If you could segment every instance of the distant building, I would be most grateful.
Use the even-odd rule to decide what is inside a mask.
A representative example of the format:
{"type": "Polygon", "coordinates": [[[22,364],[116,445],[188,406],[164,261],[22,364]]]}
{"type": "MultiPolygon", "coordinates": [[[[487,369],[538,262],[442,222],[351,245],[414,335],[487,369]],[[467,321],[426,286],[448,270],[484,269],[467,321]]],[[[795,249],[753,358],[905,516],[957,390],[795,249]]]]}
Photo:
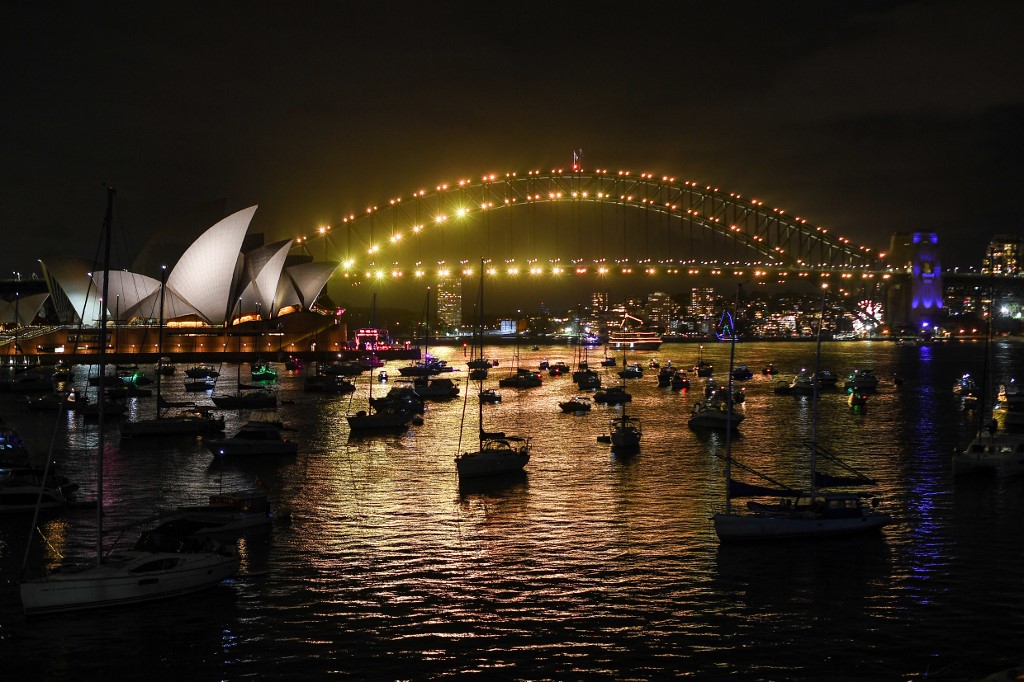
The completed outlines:
{"type": "Polygon", "coordinates": [[[448,329],[457,328],[462,325],[462,279],[455,277],[441,279],[437,287],[437,316],[442,327],[448,329]]]}
{"type": "Polygon", "coordinates": [[[713,316],[715,312],[717,297],[713,288],[709,287],[696,287],[691,289],[691,299],[687,309],[687,316],[694,320],[705,320],[713,316]]]}
{"type": "Polygon", "coordinates": [[[671,326],[675,303],[667,293],[661,292],[653,292],[648,296],[646,308],[648,325],[667,331],[671,326]]]}
{"type": "Polygon", "coordinates": [[[1003,235],[994,235],[988,245],[982,265],[982,274],[990,274],[1019,277],[1024,276],[1024,262],[1021,257],[1024,253],[1024,238],[1014,235],[1003,235]]]}

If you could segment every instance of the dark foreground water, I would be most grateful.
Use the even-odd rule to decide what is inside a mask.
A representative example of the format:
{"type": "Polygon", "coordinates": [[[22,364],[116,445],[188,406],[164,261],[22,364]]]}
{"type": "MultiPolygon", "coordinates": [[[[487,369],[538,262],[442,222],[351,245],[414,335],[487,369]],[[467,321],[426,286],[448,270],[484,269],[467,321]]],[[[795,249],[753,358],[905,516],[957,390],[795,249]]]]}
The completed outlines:
{"type": "MultiPolygon", "coordinates": [[[[277,523],[268,537],[240,542],[244,571],[237,579],[197,596],[103,612],[25,619],[9,585],[0,602],[0,669],[3,679],[228,679],[627,679],[836,680],[975,679],[1024,661],[1024,479],[953,480],[950,452],[968,436],[970,419],[950,390],[960,373],[982,371],[984,346],[978,343],[915,347],[859,342],[824,345],[824,366],[844,375],[855,367],[873,367],[885,381],[864,412],[853,412],[840,392],[821,396],[818,440],[876,479],[897,524],[872,537],[772,545],[720,546],[708,517],[723,504],[724,438],[685,426],[698,392],[678,393],[657,387],[653,372],[627,383],[634,398],[627,411],[644,419],[645,435],[641,452],[621,458],[596,441],[618,409],[597,405],[588,416],[561,415],[556,402],[576,393],[570,378],[547,378],[541,389],[501,391],[503,403],[485,406],[485,428],[532,434],[535,449],[524,478],[495,487],[460,491],[454,469],[464,402],[430,403],[423,425],[399,435],[350,441],[344,413],[365,406],[368,374],[354,398],[303,394],[301,375],[280,378],[281,418],[296,429],[301,453],[292,459],[216,462],[199,440],[119,443],[115,433],[106,449],[108,526],[148,516],[156,508],[203,502],[212,492],[269,486],[276,509],[291,513],[291,523],[277,523]],[[898,389],[889,378],[896,371],[905,379],[898,389]]],[[[746,383],[746,419],[733,446],[734,457],[795,485],[805,484],[811,409],[808,399],[774,394],[761,374],[746,383]]],[[[94,512],[75,509],[43,522],[31,558],[33,566],[89,555],[94,545],[94,512]]],[[[68,416],[56,428],[56,458],[91,497],[96,430],[68,416]]],[[[737,361],[758,370],[769,360],[785,372],[812,365],[814,344],[738,344],[737,361]]],[[[54,435],[54,416],[26,411],[14,397],[3,397],[0,412],[42,454],[54,435]]],[[[30,518],[0,519],[0,566],[10,578],[21,564],[30,518]]],[[[993,366],[996,377],[1024,376],[1024,344],[995,344],[993,366]]],[[[695,345],[667,345],[629,358],[646,364],[652,358],[693,366],[695,345]]],[[[551,346],[523,354],[523,365],[535,367],[540,359],[572,361],[572,348],[551,346]]],[[[725,377],[729,347],[718,343],[703,351],[725,377]]],[[[508,372],[512,350],[491,348],[487,355],[501,359],[488,384],[508,372]]],[[[464,429],[469,449],[475,436],[476,405],[471,397],[464,429]]],[[[437,354],[464,368],[462,348],[437,348],[437,354]]],[[[228,412],[229,434],[244,416],[228,412]]],[[[172,397],[180,394],[181,374],[170,382],[172,397]]],[[[151,399],[132,404],[135,410],[152,411],[151,399]]]]}

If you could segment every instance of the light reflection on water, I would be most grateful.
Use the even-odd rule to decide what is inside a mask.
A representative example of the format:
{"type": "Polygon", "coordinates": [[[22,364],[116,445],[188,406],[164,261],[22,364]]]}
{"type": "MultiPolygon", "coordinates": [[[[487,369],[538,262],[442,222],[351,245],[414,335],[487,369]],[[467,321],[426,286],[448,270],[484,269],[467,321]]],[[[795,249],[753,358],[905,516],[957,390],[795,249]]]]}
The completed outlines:
{"type": "MultiPolygon", "coordinates": [[[[104,496],[111,526],[148,515],[156,507],[200,503],[212,492],[266,485],[291,522],[241,546],[247,575],[196,600],[186,599],[76,618],[23,621],[8,601],[3,602],[0,643],[12,666],[31,660],[53,679],[71,676],[66,660],[105,661],[109,670],[135,670],[147,657],[188,659],[210,676],[318,676],[334,671],[364,678],[451,677],[475,671],[522,678],[657,677],[680,674],[746,679],[903,678],[938,672],[960,680],[1014,664],[1020,632],[1006,627],[1024,603],[1019,581],[1024,555],[1019,540],[1022,481],[952,481],[949,456],[971,427],[949,387],[965,371],[981,373],[981,345],[900,348],[883,342],[824,344],[822,365],[843,376],[856,367],[873,367],[884,385],[861,412],[850,410],[841,391],[821,396],[818,441],[876,480],[899,524],[876,537],[771,546],[719,546],[708,517],[723,504],[724,439],[720,433],[690,431],[685,421],[702,388],[680,393],[656,387],[655,370],[627,384],[635,399],[624,409],[644,419],[644,445],[635,456],[619,456],[597,441],[620,408],[597,405],[587,416],[562,415],[556,403],[576,393],[570,378],[545,378],[543,387],[522,391],[501,388],[502,402],[484,408],[484,428],[532,435],[534,452],[524,477],[459,488],[452,458],[476,442],[476,401],[430,403],[422,425],[404,434],[350,440],[344,414],[366,405],[368,376],[351,398],[303,394],[300,375],[281,373],[281,417],[299,431],[300,455],[292,460],[214,461],[200,441],[110,442],[104,496]],[[890,379],[897,371],[905,380],[898,390],[890,379]]],[[[809,398],[773,394],[767,377],[758,374],[746,384],[746,418],[731,445],[734,457],[781,481],[804,486],[812,407],[809,398]]],[[[63,421],[59,460],[89,498],[97,431],[71,415],[63,421]]],[[[785,373],[813,365],[813,343],[740,343],[736,358],[756,371],[769,361],[785,373]]],[[[93,545],[94,512],[75,510],[43,527],[67,557],[88,557],[93,545]]],[[[10,409],[4,413],[31,443],[49,443],[54,417],[10,409]]],[[[26,523],[2,522],[0,551],[5,572],[20,564],[26,523]]],[[[669,345],[628,359],[645,365],[653,356],[683,368],[696,361],[696,345],[669,345]]],[[[992,360],[998,375],[1009,377],[1023,368],[1021,345],[1001,344],[992,360]]],[[[523,354],[523,366],[535,367],[540,359],[573,361],[572,347],[552,346],[523,354]]],[[[703,354],[724,378],[730,349],[724,344],[707,344],[703,354]]],[[[503,360],[487,382],[492,386],[511,369],[511,348],[489,348],[485,355],[503,360]]],[[[430,350],[455,366],[464,366],[460,347],[430,350]]],[[[153,400],[131,402],[133,413],[150,414],[153,400]]],[[[166,383],[172,400],[184,398],[177,380],[166,383]]],[[[613,369],[602,369],[604,385],[620,382],[613,369]]],[[[241,417],[227,412],[229,433],[241,417]]]]}

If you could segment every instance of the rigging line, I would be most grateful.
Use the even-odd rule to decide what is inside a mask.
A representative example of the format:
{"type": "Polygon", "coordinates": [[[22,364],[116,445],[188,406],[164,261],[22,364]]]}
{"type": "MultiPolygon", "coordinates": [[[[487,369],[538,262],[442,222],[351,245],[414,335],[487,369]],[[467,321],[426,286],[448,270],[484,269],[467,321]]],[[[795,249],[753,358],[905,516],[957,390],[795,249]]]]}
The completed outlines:
{"type": "MultiPolygon", "coordinates": [[[[61,420],[61,416],[66,409],[67,393],[65,393],[59,404],[57,416],[55,420],[50,446],[45,464],[31,524],[30,529],[34,528],[38,530],[38,522],[44,487],[48,478],[50,465],[53,460],[55,447],[58,433],[58,426],[61,420]]],[[[19,575],[23,575],[27,564],[31,542],[27,542],[19,575]]]]}

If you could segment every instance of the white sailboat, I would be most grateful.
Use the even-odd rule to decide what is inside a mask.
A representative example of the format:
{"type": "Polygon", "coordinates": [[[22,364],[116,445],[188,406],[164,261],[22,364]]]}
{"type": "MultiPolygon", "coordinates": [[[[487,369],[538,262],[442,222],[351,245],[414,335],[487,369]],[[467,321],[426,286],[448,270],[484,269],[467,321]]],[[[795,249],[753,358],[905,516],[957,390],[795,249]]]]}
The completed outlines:
{"type": "MultiPolygon", "coordinates": [[[[808,493],[790,489],[746,466],[738,467],[769,483],[770,487],[745,483],[732,479],[732,469],[736,464],[731,457],[731,440],[726,430],[726,510],[711,517],[720,541],[818,538],[876,531],[894,522],[889,515],[876,510],[874,505],[866,505],[862,493],[827,491],[821,489],[866,485],[874,482],[816,444],[817,404],[818,393],[816,389],[812,396],[812,433],[810,443],[810,477],[808,493]],[[778,504],[749,503],[747,513],[735,512],[732,507],[732,497],[772,497],[783,498],[778,504]],[[817,471],[818,459],[827,459],[845,472],[846,476],[829,476],[817,471]]],[[[825,299],[824,293],[818,331],[815,374],[820,366],[821,325],[824,319],[825,299]]],[[[733,354],[730,360],[730,377],[732,370],[733,354]]]]}
{"type": "MultiPolygon", "coordinates": [[[[478,398],[478,450],[460,453],[455,458],[457,472],[460,480],[471,478],[510,474],[522,471],[530,459],[530,438],[506,434],[502,432],[486,432],[483,428],[483,401],[478,398]]],[[[484,264],[481,260],[480,277],[480,306],[482,309],[483,291],[484,264]]],[[[483,394],[483,380],[479,379],[478,393],[483,394]]]]}
{"type": "MultiPolygon", "coordinates": [[[[103,544],[103,477],[104,419],[101,412],[99,419],[99,439],[97,463],[97,534],[95,564],[63,567],[43,577],[20,581],[20,594],[25,614],[43,614],[109,607],[168,598],[210,588],[236,573],[239,568],[239,557],[216,552],[204,551],[166,551],[162,548],[145,545],[115,554],[106,554],[103,544]]],[[[107,289],[114,190],[109,188],[104,234],[105,242],[103,301],[107,301],[107,289]]],[[[99,353],[100,380],[98,401],[102,404],[104,396],[105,343],[101,343],[99,353]]],[[[101,338],[105,337],[107,318],[106,306],[101,304],[101,338]]]]}

